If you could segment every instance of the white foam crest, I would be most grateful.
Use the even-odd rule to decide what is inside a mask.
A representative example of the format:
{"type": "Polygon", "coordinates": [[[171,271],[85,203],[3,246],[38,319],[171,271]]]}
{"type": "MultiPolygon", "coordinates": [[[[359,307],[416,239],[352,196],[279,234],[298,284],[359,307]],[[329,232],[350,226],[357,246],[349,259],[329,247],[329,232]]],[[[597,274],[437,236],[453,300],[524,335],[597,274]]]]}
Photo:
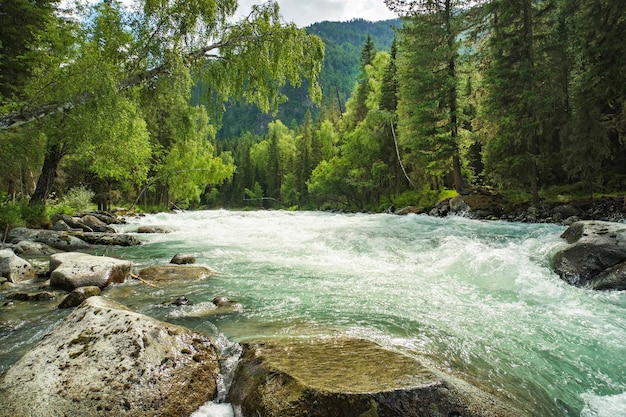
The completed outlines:
{"type": "Polygon", "coordinates": [[[233,408],[229,403],[214,403],[213,401],[209,401],[193,413],[192,413],[190,417],[233,417],[235,416],[233,408]]]}
{"type": "Polygon", "coordinates": [[[591,392],[588,392],[581,395],[581,396],[585,403],[583,410],[581,412],[580,417],[626,417],[626,391],[620,394],[603,396],[597,395],[591,392]]]}

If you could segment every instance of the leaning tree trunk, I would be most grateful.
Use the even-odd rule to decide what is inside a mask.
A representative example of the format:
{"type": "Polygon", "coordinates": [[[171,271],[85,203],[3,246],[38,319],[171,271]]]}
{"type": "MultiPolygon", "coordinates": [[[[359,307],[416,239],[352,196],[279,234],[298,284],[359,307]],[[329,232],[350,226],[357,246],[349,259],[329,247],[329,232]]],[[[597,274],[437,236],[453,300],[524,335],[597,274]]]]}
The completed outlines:
{"type": "Polygon", "coordinates": [[[54,144],[48,149],[45,157],[41,174],[38,179],[35,189],[30,200],[30,205],[44,205],[48,196],[50,195],[57,177],[57,171],[60,161],[63,156],[63,152],[58,144],[54,144]]]}

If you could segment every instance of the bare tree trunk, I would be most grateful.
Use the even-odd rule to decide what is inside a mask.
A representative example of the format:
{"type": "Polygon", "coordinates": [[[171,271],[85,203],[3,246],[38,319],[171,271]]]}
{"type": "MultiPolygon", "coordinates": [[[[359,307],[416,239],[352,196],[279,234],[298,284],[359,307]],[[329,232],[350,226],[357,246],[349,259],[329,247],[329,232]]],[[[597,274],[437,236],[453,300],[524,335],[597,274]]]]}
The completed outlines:
{"type": "Polygon", "coordinates": [[[48,197],[51,193],[57,177],[57,171],[60,161],[64,157],[60,145],[56,144],[50,147],[47,151],[44,161],[41,174],[38,179],[35,189],[30,200],[30,205],[44,205],[48,197]]]}

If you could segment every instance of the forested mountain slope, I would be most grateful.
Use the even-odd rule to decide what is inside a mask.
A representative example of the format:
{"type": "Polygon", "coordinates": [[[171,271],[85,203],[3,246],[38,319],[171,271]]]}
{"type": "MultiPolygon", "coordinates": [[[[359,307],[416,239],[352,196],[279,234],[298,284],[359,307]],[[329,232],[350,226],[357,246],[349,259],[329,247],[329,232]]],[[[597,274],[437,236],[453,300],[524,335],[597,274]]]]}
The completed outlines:
{"type": "MultiPolygon", "coordinates": [[[[345,104],[355,84],[359,70],[361,50],[369,34],[377,50],[389,51],[394,35],[394,29],[402,24],[400,19],[372,22],[361,19],[346,22],[331,22],[327,21],[316,23],[306,28],[308,33],[319,36],[325,44],[325,58],[320,77],[325,103],[332,103],[337,106],[338,95],[345,111],[345,104]]],[[[306,111],[310,110],[315,116],[319,111],[319,106],[314,105],[309,98],[307,84],[299,88],[285,87],[284,92],[288,98],[287,102],[281,105],[276,116],[262,113],[257,107],[233,102],[227,108],[218,138],[235,137],[246,131],[251,131],[257,134],[264,133],[270,121],[278,119],[289,125],[302,124],[306,111]]]]}

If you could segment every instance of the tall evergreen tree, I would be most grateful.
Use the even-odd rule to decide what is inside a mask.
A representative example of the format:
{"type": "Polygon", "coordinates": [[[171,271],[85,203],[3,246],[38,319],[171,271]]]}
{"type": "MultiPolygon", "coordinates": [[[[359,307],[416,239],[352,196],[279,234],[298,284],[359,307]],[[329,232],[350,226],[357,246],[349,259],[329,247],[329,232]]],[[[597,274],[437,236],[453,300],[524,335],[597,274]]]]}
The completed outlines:
{"type": "Polygon", "coordinates": [[[361,54],[359,72],[355,94],[355,117],[356,115],[355,123],[364,120],[368,111],[366,103],[367,98],[371,90],[368,82],[367,69],[372,63],[376,52],[372,38],[369,34],[362,49],[361,54]]]}
{"type": "MultiPolygon", "coordinates": [[[[564,101],[556,102],[563,94],[557,94],[556,84],[552,76],[554,63],[548,60],[556,8],[555,1],[536,2],[531,0],[500,0],[491,2],[490,11],[492,29],[488,39],[488,66],[484,75],[484,83],[487,94],[483,111],[490,129],[487,133],[489,137],[485,147],[485,162],[493,177],[503,185],[516,185],[515,181],[521,180],[520,186],[527,187],[534,202],[539,202],[540,171],[544,168],[548,153],[547,144],[553,141],[553,135],[560,135],[556,113],[567,111],[563,107],[564,101]]],[[[560,80],[562,86],[567,86],[567,78],[560,80]]],[[[559,152],[554,152],[554,158],[559,152]]]]}
{"type": "Polygon", "coordinates": [[[459,150],[459,106],[458,91],[460,79],[458,73],[459,46],[458,40],[462,27],[458,8],[469,5],[470,1],[454,0],[419,0],[415,1],[393,0],[386,0],[387,6],[407,17],[404,28],[400,30],[399,50],[402,57],[398,64],[400,91],[398,110],[400,119],[399,131],[404,142],[412,151],[413,163],[420,165],[420,169],[436,179],[435,184],[449,171],[453,173],[454,186],[458,193],[464,189],[459,150]]]}

